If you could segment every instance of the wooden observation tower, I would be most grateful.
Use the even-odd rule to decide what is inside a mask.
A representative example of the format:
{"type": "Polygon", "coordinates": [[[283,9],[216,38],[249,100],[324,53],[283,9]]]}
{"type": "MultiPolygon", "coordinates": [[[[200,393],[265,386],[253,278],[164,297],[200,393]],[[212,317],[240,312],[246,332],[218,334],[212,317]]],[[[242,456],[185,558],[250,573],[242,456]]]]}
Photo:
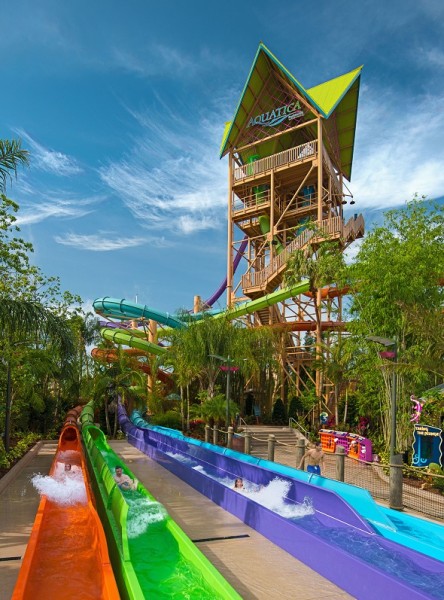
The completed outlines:
{"type": "MultiPolygon", "coordinates": [[[[346,223],[343,216],[343,206],[355,203],[343,180],[350,180],[354,145],[361,67],[307,90],[261,42],[256,55],[232,122],[226,124],[220,156],[229,155],[228,234],[227,303],[230,307],[240,300],[259,298],[281,288],[287,260],[294,250],[304,248],[312,242],[313,230],[306,226],[310,220],[331,239],[338,240],[343,249],[365,233],[363,215],[354,214],[346,223]],[[241,251],[247,268],[240,277],[233,274],[233,260],[241,251]]],[[[328,399],[328,382],[322,383],[309,367],[313,360],[313,340],[324,338],[327,343],[333,330],[342,328],[342,291],[332,287],[320,291],[317,298],[302,295],[260,310],[249,317],[250,326],[272,325],[282,330],[282,374],[291,377],[299,394],[311,378],[319,393],[328,399]],[[316,324],[314,306],[315,301],[321,310],[321,325],[316,324]]],[[[280,395],[285,398],[285,384],[280,395]]]]}

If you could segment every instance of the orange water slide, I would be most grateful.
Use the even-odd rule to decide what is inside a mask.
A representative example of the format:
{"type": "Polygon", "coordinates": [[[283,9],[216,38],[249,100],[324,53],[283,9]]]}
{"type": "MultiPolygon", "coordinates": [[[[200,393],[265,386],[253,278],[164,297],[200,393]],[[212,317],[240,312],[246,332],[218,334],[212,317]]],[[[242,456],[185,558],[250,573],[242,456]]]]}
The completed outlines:
{"type": "MultiPolygon", "coordinates": [[[[118,361],[118,356],[116,351],[112,349],[93,348],[91,352],[93,359],[108,363],[112,363],[118,361]]],[[[170,375],[161,369],[158,369],[157,374],[157,378],[163,383],[169,386],[174,385],[170,375]]],[[[132,367],[139,369],[148,374],[151,374],[151,369],[149,364],[140,362],[134,359],[131,363],[132,367]]],[[[136,349],[126,349],[124,352],[130,356],[146,356],[146,352],[136,349]]]]}
{"type": "MultiPolygon", "coordinates": [[[[328,299],[332,299],[340,296],[345,295],[350,291],[350,287],[348,286],[342,288],[338,288],[334,286],[327,286],[320,289],[321,295],[322,300],[328,299]]],[[[304,293],[304,295],[311,298],[313,296],[312,292],[308,291],[304,293]]]]}
{"type": "Polygon", "coordinates": [[[79,412],[75,409],[68,414],[65,425],[60,436],[56,454],[49,475],[60,482],[65,475],[66,463],[71,464],[71,470],[80,486],[83,478],[86,494],[84,502],[66,505],[49,500],[46,496],[42,497],[13,595],[11,600],[46,600],[50,598],[56,600],[91,600],[95,599],[118,600],[119,595],[109,557],[105,535],[99,518],[92,501],[88,475],[78,429],[75,423],[79,412]]]}

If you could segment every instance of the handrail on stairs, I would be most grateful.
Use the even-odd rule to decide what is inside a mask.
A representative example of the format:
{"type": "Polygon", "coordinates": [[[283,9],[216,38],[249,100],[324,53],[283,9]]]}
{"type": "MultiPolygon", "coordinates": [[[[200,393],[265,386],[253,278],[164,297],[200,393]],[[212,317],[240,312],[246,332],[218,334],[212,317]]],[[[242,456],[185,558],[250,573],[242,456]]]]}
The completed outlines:
{"type": "Polygon", "coordinates": [[[309,439],[309,432],[292,417],[289,417],[289,428],[291,429],[295,428],[299,430],[305,438],[309,439]]]}
{"type": "Polygon", "coordinates": [[[248,426],[245,420],[240,416],[238,418],[238,423],[239,427],[241,424],[244,428],[244,432],[241,433],[244,433],[248,431],[248,426]]]}

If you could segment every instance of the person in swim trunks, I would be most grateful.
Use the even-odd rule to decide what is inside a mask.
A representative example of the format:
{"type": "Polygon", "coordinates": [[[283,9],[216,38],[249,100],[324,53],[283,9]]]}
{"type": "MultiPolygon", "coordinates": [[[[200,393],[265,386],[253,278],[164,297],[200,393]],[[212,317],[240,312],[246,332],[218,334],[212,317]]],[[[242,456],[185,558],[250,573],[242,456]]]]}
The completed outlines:
{"type": "Polygon", "coordinates": [[[321,475],[321,467],[324,468],[324,454],[322,450],[321,442],[316,442],[315,447],[308,450],[303,456],[298,468],[302,469],[304,464],[304,460],[307,459],[307,464],[306,468],[307,472],[316,474],[321,475]]]}

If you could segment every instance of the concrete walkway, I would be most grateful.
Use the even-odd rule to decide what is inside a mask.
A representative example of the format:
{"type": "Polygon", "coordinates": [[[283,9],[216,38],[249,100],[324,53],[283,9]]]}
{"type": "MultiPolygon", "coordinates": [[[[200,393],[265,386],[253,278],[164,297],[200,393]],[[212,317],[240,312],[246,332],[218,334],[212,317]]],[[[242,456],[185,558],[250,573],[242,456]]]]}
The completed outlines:
{"type": "MultiPolygon", "coordinates": [[[[152,494],[164,505],[173,518],[245,600],[271,600],[279,598],[305,600],[344,600],[352,597],[222,509],[136,449],[125,441],[111,442],[115,451],[127,462],[131,469],[152,494]],[[219,539],[225,536],[246,536],[229,539],[219,539]],[[213,541],[196,541],[209,538],[220,538],[213,541]]],[[[56,442],[38,443],[0,482],[0,600],[9,600],[12,594],[40,499],[30,482],[30,477],[37,472],[48,474],[56,448],[56,442]]]]}

